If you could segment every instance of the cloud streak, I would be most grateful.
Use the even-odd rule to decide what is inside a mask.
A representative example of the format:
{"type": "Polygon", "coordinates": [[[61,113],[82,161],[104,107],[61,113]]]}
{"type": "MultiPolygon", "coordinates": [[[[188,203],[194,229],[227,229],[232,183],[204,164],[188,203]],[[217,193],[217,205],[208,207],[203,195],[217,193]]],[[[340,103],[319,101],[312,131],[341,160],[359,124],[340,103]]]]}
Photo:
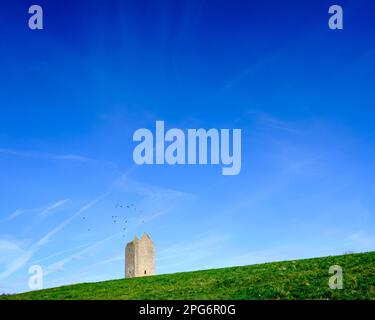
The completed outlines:
{"type": "Polygon", "coordinates": [[[74,154],[55,154],[44,152],[24,151],[9,149],[0,148],[0,154],[2,154],[21,157],[31,158],[42,159],[57,160],[78,161],[93,161],[92,159],[82,156],[74,154]]]}
{"type": "Polygon", "coordinates": [[[61,200],[51,205],[38,214],[37,217],[42,217],[46,215],[55,209],[56,209],[61,206],[70,201],[70,199],[63,199],[65,200],[61,200]]]}
{"type": "Polygon", "coordinates": [[[14,219],[24,214],[31,213],[35,213],[39,212],[36,217],[42,217],[46,215],[55,209],[62,206],[70,201],[70,199],[64,199],[56,202],[50,205],[39,207],[38,208],[24,209],[21,208],[17,209],[11,214],[3,220],[1,221],[9,221],[14,219]]]}
{"type": "MultiPolygon", "coordinates": [[[[81,250],[67,257],[60,260],[49,265],[46,269],[45,275],[55,272],[59,272],[63,271],[66,264],[72,261],[83,260],[85,260],[84,255],[95,249],[102,244],[122,234],[120,232],[111,235],[93,243],[93,244],[89,245],[85,247],[81,250]]],[[[109,263],[113,261],[118,261],[120,256],[119,254],[114,260],[113,258],[106,260],[105,260],[90,266],[95,266],[109,263]]]]}
{"type": "Polygon", "coordinates": [[[8,265],[7,269],[0,274],[0,281],[8,277],[21,268],[27,263],[40,248],[48,243],[52,236],[53,236],[62,229],[73,220],[80,215],[91,208],[97,203],[103,199],[108,195],[108,191],[85,205],[75,213],[54,228],[47,233],[40,239],[27,251],[8,265]]]}

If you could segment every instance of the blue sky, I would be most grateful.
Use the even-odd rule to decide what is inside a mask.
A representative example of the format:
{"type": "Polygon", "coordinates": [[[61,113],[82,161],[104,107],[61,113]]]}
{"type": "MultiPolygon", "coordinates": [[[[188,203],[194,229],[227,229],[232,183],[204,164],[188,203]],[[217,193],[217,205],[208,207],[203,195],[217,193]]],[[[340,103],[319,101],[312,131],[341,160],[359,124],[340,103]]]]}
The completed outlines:
{"type": "Polygon", "coordinates": [[[0,11],[0,196],[0,292],[28,291],[29,267],[36,264],[44,267],[44,287],[80,282],[122,278],[124,273],[124,245],[136,235],[149,232],[156,245],[157,273],[164,273],[310,257],[375,250],[375,167],[374,163],[375,119],[375,30],[373,1],[284,1],[103,1],[37,1],[44,9],[44,30],[32,31],[27,27],[29,1],[5,0],[0,11]],[[154,128],[156,120],[164,120],[167,128],[242,128],[242,170],[238,176],[222,176],[219,166],[136,166],[133,161],[133,132],[139,128],[154,128]],[[328,6],[341,3],[344,10],[344,30],[334,32],[328,28],[328,6]]]}

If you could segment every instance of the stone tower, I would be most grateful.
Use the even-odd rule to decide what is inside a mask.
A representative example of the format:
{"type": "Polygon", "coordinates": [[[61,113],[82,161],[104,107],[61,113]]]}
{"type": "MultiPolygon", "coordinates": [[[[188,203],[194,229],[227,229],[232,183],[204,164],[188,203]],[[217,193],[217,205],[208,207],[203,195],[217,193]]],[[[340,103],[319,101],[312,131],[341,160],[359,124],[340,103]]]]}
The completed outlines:
{"type": "Polygon", "coordinates": [[[126,245],[125,254],[125,277],[128,278],[147,276],[151,275],[155,275],[155,255],[154,246],[153,242],[148,234],[144,233],[140,240],[135,236],[134,240],[130,242],[126,245]]]}

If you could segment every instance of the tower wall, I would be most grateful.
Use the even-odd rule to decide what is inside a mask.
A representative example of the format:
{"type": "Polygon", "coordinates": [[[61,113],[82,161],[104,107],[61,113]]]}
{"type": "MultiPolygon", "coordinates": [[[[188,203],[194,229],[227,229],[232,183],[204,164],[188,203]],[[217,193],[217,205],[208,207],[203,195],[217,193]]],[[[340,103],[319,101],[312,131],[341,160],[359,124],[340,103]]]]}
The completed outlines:
{"type": "Polygon", "coordinates": [[[144,276],[155,275],[155,253],[153,241],[152,242],[151,238],[145,233],[139,241],[136,237],[133,241],[127,244],[125,252],[126,265],[125,268],[125,277],[129,278],[134,277],[140,277],[144,276]]]}
{"type": "Polygon", "coordinates": [[[135,272],[136,264],[135,259],[136,255],[135,252],[136,248],[134,242],[131,242],[127,244],[125,251],[125,277],[128,278],[135,277],[135,272]]]}

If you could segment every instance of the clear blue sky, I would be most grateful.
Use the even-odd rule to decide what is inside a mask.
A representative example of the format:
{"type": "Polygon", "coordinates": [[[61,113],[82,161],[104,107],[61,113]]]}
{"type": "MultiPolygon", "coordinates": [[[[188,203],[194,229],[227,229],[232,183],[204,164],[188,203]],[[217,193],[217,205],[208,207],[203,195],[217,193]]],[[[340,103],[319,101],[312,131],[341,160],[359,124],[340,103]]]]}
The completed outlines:
{"type": "Polygon", "coordinates": [[[156,243],[157,273],[165,273],[344,253],[348,251],[361,252],[375,249],[375,161],[375,110],[375,1],[238,1],[145,1],[24,1],[4,0],[0,10],[0,292],[28,291],[29,266],[38,264],[45,270],[44,287],[87,281],[95,281],[124,277],[123,253],[126,242],[146,230],[156,243]],[[242,170],[238,176],[223,176],[218,166],[135,166],[132,157],[133,148],[132,133],[139,128],[153,128],[156,120],[165,120],[167,128],[242,128],[242,170]],[[341,3],[344,9],[344,31],[333,31],[328,28],[328,6],[341,3]],[[44,31],[28,30],[28,6],[36,3],[42,5],[44,12],[44,31]]]}

